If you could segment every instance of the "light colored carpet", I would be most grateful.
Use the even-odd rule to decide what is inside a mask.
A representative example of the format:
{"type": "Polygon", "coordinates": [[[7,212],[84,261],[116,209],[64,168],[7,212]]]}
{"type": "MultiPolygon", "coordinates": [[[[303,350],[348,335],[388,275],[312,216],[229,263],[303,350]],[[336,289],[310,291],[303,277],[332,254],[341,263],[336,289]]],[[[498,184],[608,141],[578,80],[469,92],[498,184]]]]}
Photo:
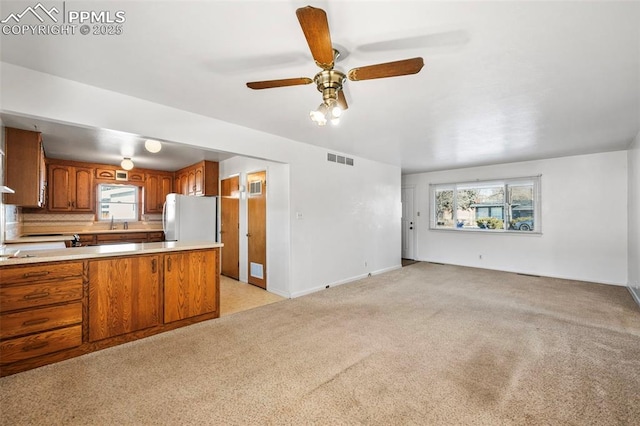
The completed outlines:
{"type": "Polygon", "coordinates": [[[426,263],[421,263],[296,299],[279,302],[16,375],[0,379],[2,424],[32,424],[125,425],[160,424],[183,425],[200,424],[231,425],[258,424],[351,424],[586,425],[636,425],[640,416],[640,311],[625,288],[426,263]]]}

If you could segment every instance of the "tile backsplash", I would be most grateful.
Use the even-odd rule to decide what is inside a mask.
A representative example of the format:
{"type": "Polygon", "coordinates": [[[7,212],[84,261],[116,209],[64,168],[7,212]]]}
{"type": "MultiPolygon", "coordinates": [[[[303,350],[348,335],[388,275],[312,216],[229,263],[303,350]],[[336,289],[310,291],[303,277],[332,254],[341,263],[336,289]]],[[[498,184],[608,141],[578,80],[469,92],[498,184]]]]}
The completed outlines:
{"type": "MultiPolygon", "coordinates": [[[[21,234],[42,233],[54,232],[59,233],[68,233],[101,231],[110,229],[110,221],[94,221],[94,214],[70,214],[28,213],[22,214],[22,227],[21,234]]],[[[161,215],[146,215],[143,221],[133,221],[128,224],[128,230],[139,229],[143,230],[154,229],[162,229],[161,215]]],[[[116,229],[123,229],[123,224],[120,222],[116,222],[116,229]]]]}
{"type": "Polygon", "coordinates": [[[5,224],[4,229],[5,233],[4,236],[4,240],[8,240],[18,238],[21,234],[22,223],[22,219],[21,208],[14,205],[4,204],[6,205],[2,205],[4,209],[4,216],[5,224]]]}

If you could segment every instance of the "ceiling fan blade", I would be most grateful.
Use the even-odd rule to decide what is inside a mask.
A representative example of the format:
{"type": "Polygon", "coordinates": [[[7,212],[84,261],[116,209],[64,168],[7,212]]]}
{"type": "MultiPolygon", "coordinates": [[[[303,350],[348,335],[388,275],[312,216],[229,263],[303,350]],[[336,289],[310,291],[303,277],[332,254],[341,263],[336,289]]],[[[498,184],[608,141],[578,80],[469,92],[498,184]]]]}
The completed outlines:
{"type": "Polygon", "coordinates": [[[334,65],[334,53],[328,25],[327,16],[324,10],[307,6],[296,10],[296,14],[301,26],[313,57],[318,66],[326,70],[332,69],[334,65]]]}
{"type": "Polygon", "coordinates": [[[250,82],[246,83],[247,87],[256,90],[262,89],[282,87],[298,85],[303,85],[312,83],[314,81],[312,79],[304,77],[296,78],[273,80],[266,81],[250,82]]]}
{"type": "Polygon", "coordinates": [[[348,109],[348,106],[345,95],[342,89],[339,92],[338,90],[337,101],[338,105],[343,111],[348,109]]]}
{"type": "Polygon", "coordinates": [[[425,64],[422,57],[415,58],[391,62],[362,67],[351,69],[348,73],[349,80],[353,81],[357,81],[406,75],[415,74],[419,72],[425,64]]]}

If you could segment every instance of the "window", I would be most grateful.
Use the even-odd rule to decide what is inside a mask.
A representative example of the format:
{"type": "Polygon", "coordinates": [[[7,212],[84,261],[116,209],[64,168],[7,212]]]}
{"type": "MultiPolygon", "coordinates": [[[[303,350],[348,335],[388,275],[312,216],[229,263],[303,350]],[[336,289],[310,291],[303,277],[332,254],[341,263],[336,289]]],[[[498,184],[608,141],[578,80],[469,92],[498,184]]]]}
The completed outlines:
{"type": "Polygon", "coordinates": [[[139,188],[133,185],[101,184],[98,187],[98,201],[99,205],[98,214],[99,220],[107,220],[134,221],[138,220],[138,202],[139,198],[138,194],[139,188]]]}
{"type": "Polygon", "coordinates": [[[501,232],[540,232],[540,176],[535,177],[519,178],[491,181],[463,182],[459,183],[430,185],[432,206],[431,217],[431,229],[478,230],[501,232]]]}

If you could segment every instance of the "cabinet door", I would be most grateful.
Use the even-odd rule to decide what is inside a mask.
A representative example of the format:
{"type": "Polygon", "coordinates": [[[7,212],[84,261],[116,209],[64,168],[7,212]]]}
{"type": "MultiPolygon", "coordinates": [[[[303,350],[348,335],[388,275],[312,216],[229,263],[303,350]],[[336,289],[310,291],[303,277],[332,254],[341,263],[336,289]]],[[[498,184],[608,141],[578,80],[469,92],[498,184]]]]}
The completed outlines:
{"type": "Polygon", "coordinates": [[[159,266],[160,255],[149,256],[123,257],[101,260],[89,261],[89,341],[95,341],[140,330],[160,324],[161,300],[161,292],[159,266]]]}
{"type": "Polygon", "coordinates": [[[200,166],[194,169],[194,195],[203,195],[205,186],[204,183],[204,166],[200,166]]]}
{"type": "Polygon", "coordinates": [[[27,207],[42,207],[42,187],[44,180],[40,173],[43,153],[40,133],[6,127],[5,132],[5,148],[6,153],[5,174],[5,184],[16,191],[12,194],[4,194],[4,203],[27,207]]]}
{"type": "Polygon", "coordinates": [[[49,172],[48,188],[49,194],[49,204],[48,209],[51,211],[66,211],[70,210],[69,186],[70,186],[70,171],[67,166],[57,165],[49,165],[49,172]]]}
{"type": "Polygon", "coordinates": [[[164,260],[164,322],[167,323],[207,313],[216,312],[218,305],[217,284],[218,250],[200,250],[198,251],[178,252],[165,255],[164,260]]]}
{"type": "Polygon", "coordinates": [[[173,187],[173,180],[171,176],[162,176],[160,181],[158,201],[158,212],[162,212],[163,207],[167,194],[172,193],[173,187]]]}
{"type": "Polygon", "coordinates": [[[93,194],[94,192],[93,183],[93,169],[89,168],[83,168],[75,167],[73,170],[73,180],[72,184],[73,192],[73,196],[71,202],[72,211],[77,211],[94,212],[93,194]]]}
{"type": "Polygon", "coordinates": [[[45,158],[44,149],[40,139],[39,146],[40,146],[39,171],[40,188],[39,195],[39,206],[45,206],[46,202],[46,197],[47,175],[45,158]]]}
{"type": "Polygon", "coordinates": [[[144,188],[145,194],[145,204],[144,208],[146,213],[157,213],[159,203],[158,196],[160,184],[160,176],[153,174],[147,174],[144,188]]]}
{"type": "Polygon", "coordinates": [[[196,185],[196,173],[195,169],[193,170],[189,170],[188,175],[188,182],[187,195],[195,195],[196,185]]]}

